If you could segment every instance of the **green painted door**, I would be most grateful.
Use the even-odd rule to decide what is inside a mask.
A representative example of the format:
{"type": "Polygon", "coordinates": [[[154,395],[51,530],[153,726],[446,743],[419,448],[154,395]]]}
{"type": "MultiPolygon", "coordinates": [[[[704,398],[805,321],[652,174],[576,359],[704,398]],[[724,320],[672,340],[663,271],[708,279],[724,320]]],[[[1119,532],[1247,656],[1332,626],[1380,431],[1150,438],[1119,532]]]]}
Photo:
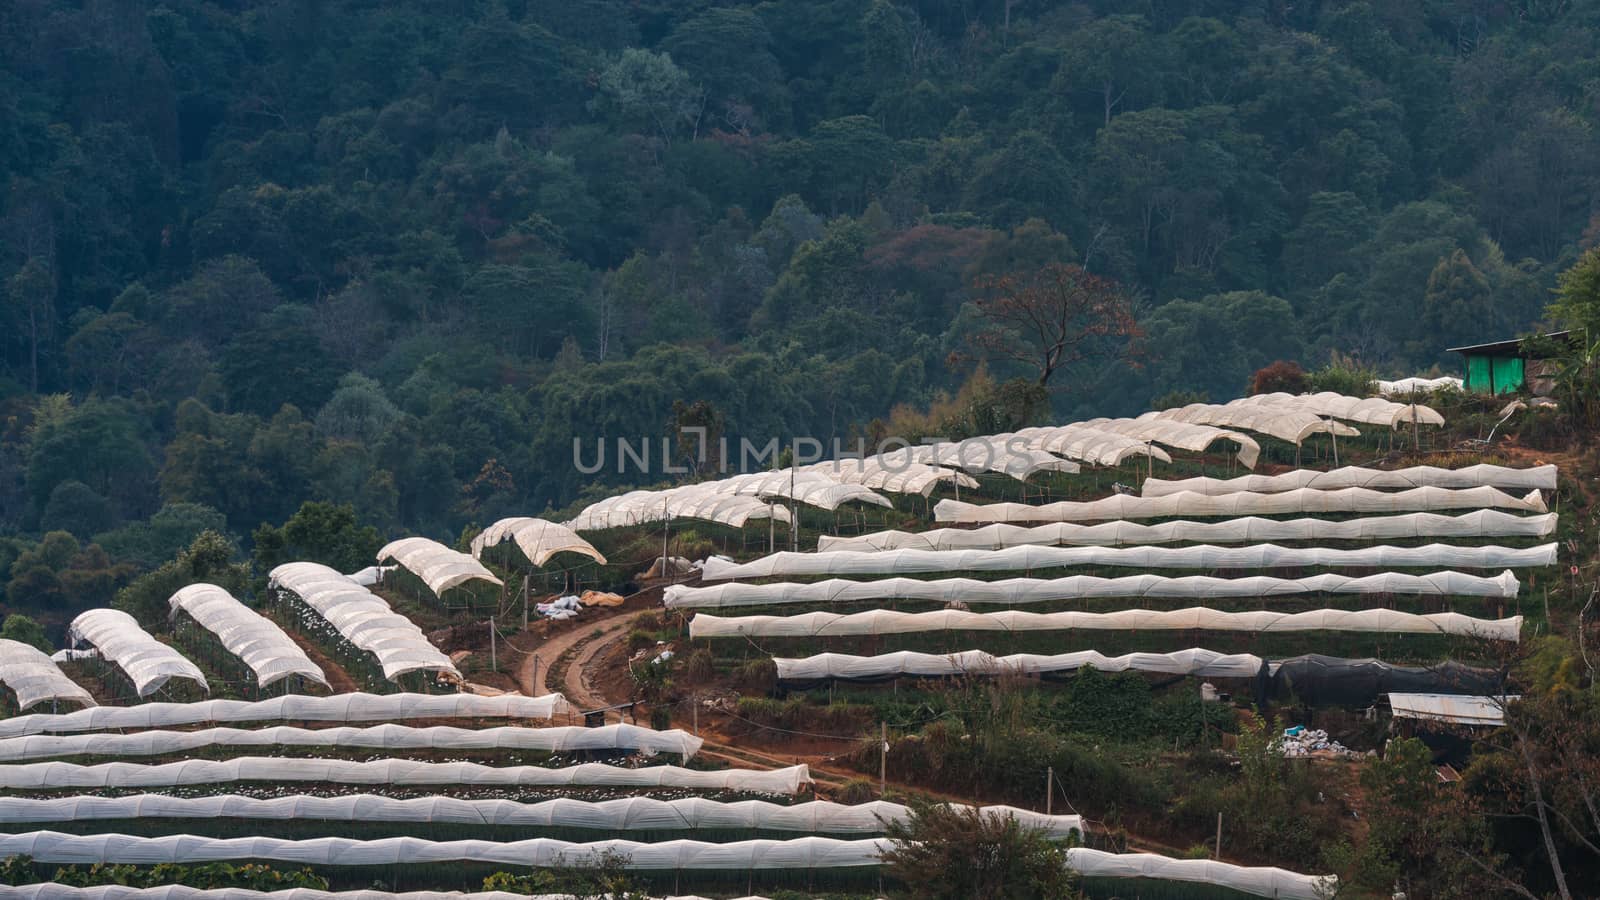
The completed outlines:
{"type": "Polygon", "coordinates": [[[1493,360],[1493,370],[1492,375],[1494,392],[1498,394],[1514,392],[1522,387],[1524,380],[1524,359],[1517,357],[1511,358],[1497,358],[1493,360]]]}
{"type": "Polygon", "coordinates": [[[1468,355],[1466,359],[1465,389],[1469,392],[1491,393],[1493,390],[1491,361],[1489,357],[1468,355]]]}

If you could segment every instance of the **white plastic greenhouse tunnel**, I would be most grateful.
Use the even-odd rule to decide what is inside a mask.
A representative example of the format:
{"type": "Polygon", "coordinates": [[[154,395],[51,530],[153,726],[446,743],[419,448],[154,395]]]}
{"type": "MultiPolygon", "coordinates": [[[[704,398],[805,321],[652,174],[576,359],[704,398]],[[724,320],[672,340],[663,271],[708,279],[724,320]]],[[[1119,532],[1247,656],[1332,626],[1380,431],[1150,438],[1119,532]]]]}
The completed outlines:
{"type": "Polygon", "coordinates": [[[471,694],[432,695],[411,693],[384,694],[348,693],[328,696],[287,695],[260,701],[212,700],[189,703],[152,703],[129,707],[100,707],[62,714],[36,714],[0,719],[0,738],[31,734],[159,728],[210,723],[289,721],[345,723],[430,718],[517,719],[551,719],[572,709],[560,693],[531,697],[509,694],[490,697],[471,694]]]}

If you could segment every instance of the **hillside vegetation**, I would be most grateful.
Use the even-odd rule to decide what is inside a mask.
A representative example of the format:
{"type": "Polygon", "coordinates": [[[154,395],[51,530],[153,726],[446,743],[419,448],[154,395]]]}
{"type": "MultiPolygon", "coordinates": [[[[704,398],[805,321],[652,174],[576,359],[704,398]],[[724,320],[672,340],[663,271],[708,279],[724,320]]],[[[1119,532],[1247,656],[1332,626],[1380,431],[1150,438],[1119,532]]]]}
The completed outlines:
{"type": "Polygon", "coordinates": [[[241,536],[315,498],[350,504],[381,529],[437,532],[570,503],[587,483],[639,476],[580,475],[571,464],[572,437],[661,435],[678,401],[702,401],[727,434],[843,436],[903,404],[924,407],[968,377],[977,283],[1070,262],[1117,283],[1138,322],[1135,366],[1086,360],[1055,377],[1059,415],[1132,413],[1173,389],[1234,397],[1251,371],[1280,357],[1318,364],[1335,349],[1402,376],[1447,360],[1443,347],[1525,331],[1587,236],[1596,164],[1592,117],[1600,16],[1588,3],[1427,0],[1378,3],[785,0],[751,3],[496,0],[449,5],[331,0],[20,1],[0,8],[0,406],[0,531],[125,535],[100,542],[115,562],[151,563],[127,535],[204,522],[241,536]]]}

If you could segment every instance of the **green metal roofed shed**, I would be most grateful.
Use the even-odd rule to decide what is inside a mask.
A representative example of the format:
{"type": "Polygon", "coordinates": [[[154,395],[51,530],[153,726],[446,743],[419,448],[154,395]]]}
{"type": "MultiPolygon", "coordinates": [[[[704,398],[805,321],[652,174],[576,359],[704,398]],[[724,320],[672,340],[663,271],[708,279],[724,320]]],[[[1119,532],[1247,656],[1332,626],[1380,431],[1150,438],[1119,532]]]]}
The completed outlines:
{"type": "MultiPolygon", "coordinates": [[[[1538,381],[1544,374],[1543,357],[1530,356],[1524,349],[1520,338],[1496,342],[1451,348],[1447,351],[1461,353],[1465,357],[1464,388],[1470,392],[1497,394],[1514,392],[1520,389],[1532,379],[1538,381]]],[[[1566,342],[1571,334],[1566,331],[1547,333],[1546,338],[1566,342]]],[[[1540,393],[1535,382],[1534,393],[1540,393]]]]}

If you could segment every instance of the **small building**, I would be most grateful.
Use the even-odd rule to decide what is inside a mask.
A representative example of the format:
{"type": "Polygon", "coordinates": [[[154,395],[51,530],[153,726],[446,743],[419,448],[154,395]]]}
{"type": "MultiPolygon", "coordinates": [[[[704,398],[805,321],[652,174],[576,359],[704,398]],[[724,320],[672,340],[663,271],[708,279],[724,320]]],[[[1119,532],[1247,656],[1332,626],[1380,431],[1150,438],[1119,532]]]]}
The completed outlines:
{"type": "MultiPolygon", "coordinates": [[[[1527,384],[1535,395],[1546,395],[1551,391],[1549,357],[1531,355],[1524,348],[1520,338],[1496,342],[1451,348],[1447,352],[1461,353],[1465,358],[1464,389],[1469,392],[1496,394],[1515,392],[1527,384]]],[[[1556,343],[1564,344],[1570,340],[1570,332],[1562,331],[1544,335],[1556,343]]]]}

